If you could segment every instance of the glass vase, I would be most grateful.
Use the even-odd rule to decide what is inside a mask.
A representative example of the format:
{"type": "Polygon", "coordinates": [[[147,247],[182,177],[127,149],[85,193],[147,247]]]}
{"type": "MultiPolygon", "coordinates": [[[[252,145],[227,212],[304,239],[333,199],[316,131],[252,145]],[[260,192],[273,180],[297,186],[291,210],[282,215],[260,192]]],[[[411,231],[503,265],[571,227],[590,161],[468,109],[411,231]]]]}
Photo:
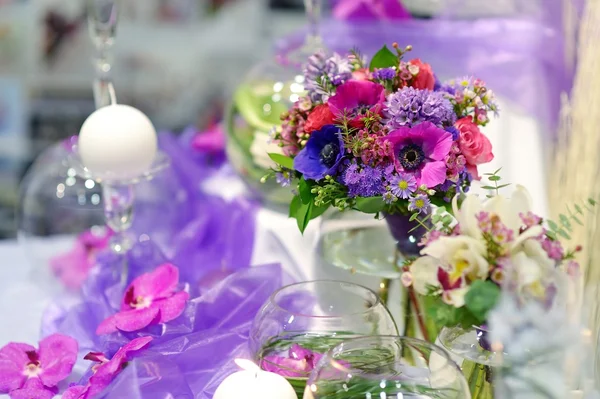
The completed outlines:
{"type": "Polygon", "coordinates": [[[303,399],[358,399],[391,398],[469,399],[470,395],[466,382],[458,367],[444,350],[430,343],[412,338],[391,336],[374,336],[348,340],[331,349],[312,372],[303,399]]]}
{"type": "Polygon", "coordinates": [[[355,284],[336,281],[321,280],[294,284],[282,288],[275,292],[263,306],[254,320],[250,334],[250,348],[257,363],[265,370],[275,372],[286,377],[295,389],[300,399],[303,395],[307,380],[311,371],[328,350],[347,339],[370,335],[397,335],[398,331],[392,317],[377,295],[368,288],[355,284]]]}
{"type": "Polygon", "coordinates": [[[492,352],[487,336],[487,330],[481,327],[474,326],[469,329],[464,329],[460,327],[444,328],[439,335],[439,342],[455,359],[459,364],[468,383],[472,398],[477,399],[489,399],[494,398],[494,387],[493,382],[495,373],[500,369],[502,353],[492,352]]]}

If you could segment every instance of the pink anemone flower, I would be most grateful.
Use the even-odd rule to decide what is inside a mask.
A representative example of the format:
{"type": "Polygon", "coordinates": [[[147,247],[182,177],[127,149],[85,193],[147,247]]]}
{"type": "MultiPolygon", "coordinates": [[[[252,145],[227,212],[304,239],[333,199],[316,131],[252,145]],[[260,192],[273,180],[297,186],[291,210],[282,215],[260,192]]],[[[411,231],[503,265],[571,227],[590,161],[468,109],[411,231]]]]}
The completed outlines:
{"type": "Polygon", "coordinates": [[[414,175],[418,186],[424,185],[431,188],[443,183],[446,179],[446,164],[445,160],[449,153],[453,142],[451,133],[439,128],[430,122],[424,122],[412,127],[401,127],[389,133],[389,134],[381,140],[391,142],[395,168],[398,173],[406,173],[414,175]]]}

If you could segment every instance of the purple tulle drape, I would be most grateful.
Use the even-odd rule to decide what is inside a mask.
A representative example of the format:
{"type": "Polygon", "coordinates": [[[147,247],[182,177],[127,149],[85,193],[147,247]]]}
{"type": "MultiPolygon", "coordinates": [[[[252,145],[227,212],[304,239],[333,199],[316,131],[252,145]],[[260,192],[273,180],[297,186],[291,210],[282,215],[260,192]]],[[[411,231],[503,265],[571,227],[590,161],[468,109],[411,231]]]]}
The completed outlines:
{"type": "MultiPolygon", "coordinates": [[[[42,337],[58,332],[71,336],[80,343],[80,358],[90,351],[101,351],[110,356],[126,342],[139,336],[153,336],[152,346],[129,364],[101,397],[106,398],[152,399],[183,398],[210,398],[221,381],[236,368],[232,361],[237,357],[248,358],[247,341],[250,325],[258,311],[274,290],[292,282],[279,265],[250,266],[254,242],[256,205],[244,198],[228,201],[202,191],[201,184],[223,166],[224,156],[221,151],[200,152],[189,144],[197,133],[191,129],[179,137],[162,133],[159,138],[160,148],[171,158],[172,168],[148,184],[153,191],[175,193],[176,206],[165,201],[163,209],[154,205],[146,210],[143,201],[137,206],[134,229],[137,235],[150,231],[149,238],[140,240],[125,257],[106,252],[98,255],[97,264],[84,284],[78,297],[71,295],[55,300],[47,310],[42,321],[42,337]],[[190,298],[182,315],[165,325],[152,325],[138,332],[98,336],[95,332],[100,322],[119,309],[125,286],[121,281],[120,269],[126,264],[128,268],[128,282],[165,262],[170,262],[179,267],[181,284],[190,292],[190,298]],[[160,235],[154,227],[161,223],[160,235]]],[[[85,383],[91,374],[89,369],[80,382],[85,383]]],[[[84,360],[81,367],[88,366],[84,360]]]]}

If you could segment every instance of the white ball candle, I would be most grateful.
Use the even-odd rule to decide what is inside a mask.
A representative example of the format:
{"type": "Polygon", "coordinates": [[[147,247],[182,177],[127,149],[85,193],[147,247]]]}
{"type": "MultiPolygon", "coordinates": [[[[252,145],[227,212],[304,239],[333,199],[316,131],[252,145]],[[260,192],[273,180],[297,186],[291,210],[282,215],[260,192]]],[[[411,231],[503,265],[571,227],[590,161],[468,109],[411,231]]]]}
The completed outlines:
{"type": "Polygon", "coordinates": [[[234,373],[227,377],[219,386],[215,392],[213,399],[297,399],[297,396],[293,388],[285,378],[277,374],[261,370],[258,366],[248,360],[236,359],[236,363],[245,370],[234,373]]]}
{"type": "Polygon", "coordinates": [[[81,159],[83,164],[91,173],[94,177],[103,180],[129,179],[139,176],[149,168],[154,160],[157,152],[157,136],[155,128],[147,116],[137,109],[127,105],[116,104],[100,108],[90,115],[83,124],[79,134],[78,146],[81,159]]]}

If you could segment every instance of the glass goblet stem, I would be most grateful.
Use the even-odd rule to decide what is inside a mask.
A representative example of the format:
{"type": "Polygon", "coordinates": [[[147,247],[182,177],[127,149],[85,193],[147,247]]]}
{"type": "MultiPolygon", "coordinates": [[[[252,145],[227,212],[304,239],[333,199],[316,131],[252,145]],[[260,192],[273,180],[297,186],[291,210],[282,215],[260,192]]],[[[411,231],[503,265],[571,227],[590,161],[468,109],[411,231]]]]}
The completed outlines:
{"type": "MultiPolygon", "coordinates": [[[[110,243],[110,248],[115,254],[124,256],[133,245],[133,241],[130,236],[129,231],[133,221],[134,203],[134,190],[132,184],[121,184],[109,182],[103,182],[102,185],[104,205],[104,213],[107,226],[113,230],[114,234],[110,243]]],[[[121,281],[124,283],[127,279],[128,270],[125,260],[124,265],[121,271],[121,281]]]]}
{"type": "Polygon", "coordinates": [[[305,10],[308,22],[308,31],[306,39],[307,44],[320,44],[322,40],[321,39],[320,24],[322,8],[322,0],[304,0],[305,10]]]}

